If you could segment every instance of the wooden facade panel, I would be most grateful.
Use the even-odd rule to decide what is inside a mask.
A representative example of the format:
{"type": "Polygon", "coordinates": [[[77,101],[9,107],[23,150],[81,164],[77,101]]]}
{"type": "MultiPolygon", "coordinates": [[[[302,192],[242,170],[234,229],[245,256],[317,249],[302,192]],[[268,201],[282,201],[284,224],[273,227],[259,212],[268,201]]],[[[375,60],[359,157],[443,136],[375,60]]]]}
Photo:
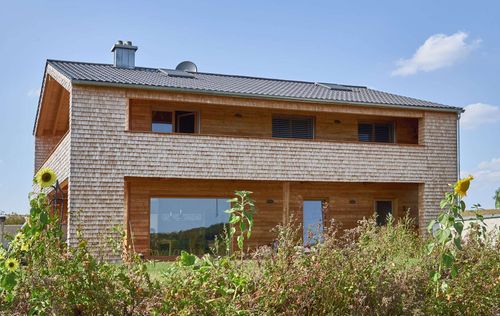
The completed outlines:
{"type": "Polygon", "coordinates": [[[418,144],[418,119],[356,114],[334,113],[323,113],[319,115],[314,112],[300,111],[290,111],[255,108],[199,104],[194,103],[186,104],[175,102],[160,102],[152,100],[131,100],[129,114],[129,129],[135,131],[151,131],[151,115],[153,110],[173,111],[177,110],[184,111],[194,111],[200,114],[200,134],[272,138],[272,115],[287,116],[303,116],[314,117],[315,125],[315,139],[330,141],[358,141],[358,122],[390,122],[395,124],[396,143],[413,144],[418,144]]]}
{"type": "MultiPolygon", "coordinates": [[[[253,192],[252,197],[256,202],[255,226],[252,237],[248,243],[251,248],[263,245],[271,245],[276,236],[273,230],[277,225],[283,222],[283,216],[286,209],[283,200],[283,183],[276,181],[271,182],[251,181],[208,180],[168,179],[163,180],[139,179],[127,179],[127,183],[130,190],[129,207],[127,212],[130,224],[132,243],[137,251],[149,255],[149,202],[151,197],[192,197],[231,198],[236,190],[249,190],[253,192]]],[[[354,228],[359,220],[372,216],[374,212],[374,201],[390,199],[394,204],[394,216],[398,218],[404,215],[406,208],[418,209],[418,184],[350,183],[331,183],[291,182],[290,187],[289,210],[294,219],[300,221],[303,215],[302,210],[303,201],[310,199],[325,199],[329,203],[328,209],[325,214],[325,223],[329,223],[332,219],[339,223],[343,229],[354,228]],[[354,205],[349,201],[355,201],[354,205]]],[[[412,215],[417,218],[416,214],[412,215]]]]}

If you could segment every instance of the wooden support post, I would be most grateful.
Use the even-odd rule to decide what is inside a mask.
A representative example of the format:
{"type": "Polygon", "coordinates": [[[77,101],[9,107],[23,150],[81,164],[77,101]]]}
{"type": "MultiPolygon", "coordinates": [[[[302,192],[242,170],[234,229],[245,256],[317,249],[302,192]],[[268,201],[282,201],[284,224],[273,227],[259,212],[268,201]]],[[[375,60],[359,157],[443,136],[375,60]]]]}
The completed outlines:
{"type": "Polygon", "coordinates": [[[288,182],[283,182],[283,224],[288,224],[289,219],[290,215],[289,207],[290,203],[290,183],[288,182]]]}

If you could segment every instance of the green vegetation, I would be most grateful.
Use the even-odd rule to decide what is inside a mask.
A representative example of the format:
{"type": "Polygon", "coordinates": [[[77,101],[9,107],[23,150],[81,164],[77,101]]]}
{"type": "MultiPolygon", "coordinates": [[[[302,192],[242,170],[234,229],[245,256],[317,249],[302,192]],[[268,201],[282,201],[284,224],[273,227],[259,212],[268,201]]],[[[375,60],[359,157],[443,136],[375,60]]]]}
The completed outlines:
{"type": "Polygon", "coordinates": [[[224,234],[216,239],[213,254],[199,257],[184,251],[175,263],[144,262],[123,245],[124,234],[117,230],[112,240],[113,248],[121,254],[123,264],[112,264],[91,253],[84,238],[80,237],[76,245],[68,248],[62,240],[57,218],[49,216],[46,195],[38,194],[31,196],[30,219],[7,250],[0,250],[0,314],[28,315],[498,315],[500,311],[500,238],[498,233],[486,234],[480,221],[471,228],[467,239],[462,236],[461,213],[466,207],[460,198],[465,194],[472,179],[465,179],[457,183],[441,204],[442,210],[428,238],[417,235],[413,222],[408,218],[397,221],[389,217],[387,226],[377,226],[374,219],[362,220],[357,228],[343,232],[333,224],[325,229],[322,242],[307,249],[302,248],[301,227],[292,218],[290,225],[276,227],[277,246],[260,248],[251,252],[245,250],[245,242],[251,235],[254,207],[249,192],[237,192],[230,212],[230,223],[224,234]],[[235,243],[237,252],[217,251],[219,247],[226,248],[235,243]]]}
{"type": "Polygon", "coordinates": [[[494,194],[493,198],[495,202],[495,207],[496,209],[500,209],[500,188],[498,188],[495,192],[495,196],[494,194]]]}
{"type": "MultiPolygon", "coordinates": [[[[23,215],[13,212],[9,214],[6,214],[6,219],[4,223],[6,225],[21,225],[25,223],[25,219],[26,215],[23,215]]],[[[0,214],[2,214],[1,211],[0,214]]]]}

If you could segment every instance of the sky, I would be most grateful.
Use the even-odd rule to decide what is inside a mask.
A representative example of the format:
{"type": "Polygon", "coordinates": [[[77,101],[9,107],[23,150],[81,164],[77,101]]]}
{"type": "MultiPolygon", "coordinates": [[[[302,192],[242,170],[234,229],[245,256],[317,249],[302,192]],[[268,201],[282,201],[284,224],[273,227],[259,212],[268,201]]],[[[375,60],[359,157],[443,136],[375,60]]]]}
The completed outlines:
{"type": "Polygon", "coordinates": [[[462,177],[471,174],[475,177],[466,201],[470,204],[479,203],[485,208],[493,208],[493,193],[500,185],[500,36],[499,1],[277,1],[0,1],[0,55],[2,63],[0,81],[0,212],[28,212],[28,195],[32,183],[34,142],[32,131],[46,58],[55,59],[112,63],[111,47],[118,40],[130,40],[139,47],[136,57],[136,65],[143,66],[173,68],[182,60],[193,60],[200,71],[359,85],[417,98],[466,108],[461,121],[460,140],[462,177]]]}

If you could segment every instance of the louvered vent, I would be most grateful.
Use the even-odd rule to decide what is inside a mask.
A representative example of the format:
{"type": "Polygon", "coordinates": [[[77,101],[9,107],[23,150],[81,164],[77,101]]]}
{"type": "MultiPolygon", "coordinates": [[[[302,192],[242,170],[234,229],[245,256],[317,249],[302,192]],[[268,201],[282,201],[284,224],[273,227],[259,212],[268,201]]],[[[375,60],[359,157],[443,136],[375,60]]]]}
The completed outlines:
{"type": "Polygon", "coordinates": [[[312,117],[303,117],[299,118],[295,117],[273,117],[272,122],[272,136],[276,138],[291,138],[312,139],[314,135],[314,122],[312,117]]]}

